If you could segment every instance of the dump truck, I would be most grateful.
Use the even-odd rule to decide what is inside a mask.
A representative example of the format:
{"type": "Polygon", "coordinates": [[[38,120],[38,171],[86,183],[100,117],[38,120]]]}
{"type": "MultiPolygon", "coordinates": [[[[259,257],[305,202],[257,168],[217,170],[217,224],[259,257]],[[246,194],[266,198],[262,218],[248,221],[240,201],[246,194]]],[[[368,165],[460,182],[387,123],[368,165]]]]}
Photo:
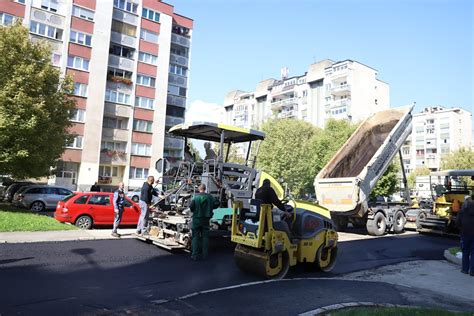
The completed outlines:
{"type": "Polygon", "coordinates": [[[382,235],[387,231],[402,232],[406,221],[405,213],[410,203],[410,199],[400,149],[411,132],[412,126],[412,114],[413,106],[396,108],[381,111],[374,114],[361,123],[357,129],[338,151],[320,171],[315,178],[314,184],[318,203],[331,211],[331,216],[339,230],[344,230],[349,222],[358,227],[366,227],[369,234],[374,235],[382,235]],[[407,203],[370,202],[369,197],[377,182],[391,163],[397,153],[399,151],[406,191],[405,196],[407,203]]]}

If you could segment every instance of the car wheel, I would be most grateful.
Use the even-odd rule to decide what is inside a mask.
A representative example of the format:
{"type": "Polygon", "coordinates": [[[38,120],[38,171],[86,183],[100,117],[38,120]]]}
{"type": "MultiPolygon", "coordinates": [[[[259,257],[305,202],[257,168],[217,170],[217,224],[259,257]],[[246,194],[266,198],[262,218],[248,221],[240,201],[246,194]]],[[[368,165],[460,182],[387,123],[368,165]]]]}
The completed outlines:
{"type": "Polygon", "coordinates": [[[45,204],[42,202],[40,201],[36,201],[31,204],[30,209],[33,211],[40,212],[44,210],[45,208],[45,204]]]}
{"type": "Polygon", "coordinates": [[[89,229],[91,229],[92,225],[92,219],[91,217],[86,215],[82,215],[76,219],[75,226],[79,227],[79,228],[84,230],[89,229]]]}
{"type": "Polygon", "coordinates": [[[132,198],[132,200],[136,203],[140,202],[139,201],[139,197],[136,195],[135,194],[132,198]]]}

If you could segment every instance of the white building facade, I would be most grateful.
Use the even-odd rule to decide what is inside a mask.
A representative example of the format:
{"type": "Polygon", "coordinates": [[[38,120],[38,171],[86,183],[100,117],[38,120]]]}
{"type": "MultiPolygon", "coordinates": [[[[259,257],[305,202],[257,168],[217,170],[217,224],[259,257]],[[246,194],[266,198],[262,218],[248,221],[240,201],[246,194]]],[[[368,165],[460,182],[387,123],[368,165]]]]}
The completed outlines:
{"type": "Polygon", "coordinates": [[[224,105],[226,112],[225,119],[226,123],[238,126],[257,128],[268,118],[295,118],[304,120],[322,128],[329,118],[346,119],[355,122],[361,121],[371,114],[389,107],[389,85],[377,79],[377,70],[352,60],[347,60],[336,62],[329,60],[324,60],[309,66],[308,70],[304,75],[287,78],[283,75],[281,80],[268,79],[258,83],[255,92],[248,92],[237,90],[229,92],[225,98],[224,105]]]}
{"type": "Polygon", "coordinates": [[[427,167],[432,171],[440,170],[441,159],[443,155],[457,150],[461,148],[471,148],[472,144],[472,114],[469,112],[460,108],[446,108],[439,106],[425,107],[422,112],[413,115],[413,127],[411,135],[402,147],[402,152],[404,163],[405,171],[409,173],[417,168],[427,167]]]}
{"type": "Polygon", "coordinates": [[[17,18],[21,18],[25,26],[29,28],[32,41],[45,41],[52,46],[52,62],[65,74],[70,75],[74,79],[76,107],[71,132],[78,136],[67,146],[55,174],[48,182],[66,186],[74,190],[87,190],[97,181],[104,190],[113,190],[122,180],[128,188],[140,187],[148,175],[157,175],[153,164],[163,156],[182,157],[183,140],[170,137],[165,133],[170,126],[184,122],[193,21],[174,12],[174,6],[157,0],[73,0],[69,1],[51,0],[12,0],[0,2],[0,24],[8,26],[17,18]]]}

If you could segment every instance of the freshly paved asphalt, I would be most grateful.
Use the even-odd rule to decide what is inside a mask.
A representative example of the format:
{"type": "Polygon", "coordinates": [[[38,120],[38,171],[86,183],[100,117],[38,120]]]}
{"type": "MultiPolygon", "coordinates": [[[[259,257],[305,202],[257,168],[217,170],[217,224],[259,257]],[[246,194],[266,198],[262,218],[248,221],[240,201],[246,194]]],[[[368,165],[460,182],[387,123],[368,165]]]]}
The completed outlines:
{"type": "MultiPolygon", "coordinates": [[[[204,262],[192,262],[187,253],[171,253],[140,241],[127,240],[90,241],[18,244],[0,244],[0,315],[15,314],[92,314],[103,313],[141,306],[162,300],[172,300],[188,293],[256,281],[260,278],[241,273],[233,263],[233,250],[231,244],[221,244],[215,247],[209,260],[204,262]]],[[[292,270],[291,277],[295,278],[312,277],[332,277],[347,273],[405,261],[425,259],[443,259],[443,249],[457,245],[458,240],[426,235],[411,234],[372,239],[341,242],[337,266],[331,274],[315,272],[307,266],[299,266],[292,270]]],[[[338,284],[335,280],[316,283],[319,297],[324,297],[324,287],[338,289],[338,284]]],[[[224,300],[225,295],[221,294],[215,299],[223,305],[227,301],[237,303],[240,294],[235,293],[224,300]]],[[[296,295],[303,295],[305,286],[296,281],[290,290],[296,295]]],[[[271,288],[277,290],[281,286],[281,296],[286,297],[287,290],[284,282],[272,283],[271,288]]],[[[267,285],[261,285],[264,292],[267,285]]],[[[170,305],[160,305],[167,309],[170,305]]],[[[212,313],[208,308],[204,313],[212,313]]],[[[207,296],[199,296],[203,299],[207,296]]]]}

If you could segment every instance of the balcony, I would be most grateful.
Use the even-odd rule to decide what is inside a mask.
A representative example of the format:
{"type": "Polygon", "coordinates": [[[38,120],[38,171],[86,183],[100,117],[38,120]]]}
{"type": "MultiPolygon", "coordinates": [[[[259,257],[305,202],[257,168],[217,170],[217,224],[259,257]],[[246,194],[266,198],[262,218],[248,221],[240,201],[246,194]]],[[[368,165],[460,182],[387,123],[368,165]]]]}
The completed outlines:
{"type": "Polygon", "coordinates": [[[100,164],[115,165],[119,165],[123,166],[127,165],[127,153],[113,150],[102,149],[100,155],[100,164]]]}
{"type": "Polygon", "coordinates": [[[60,29],[64,29],[65,21],[66,20],[63,16],[53,12],[47,11],[42,10],[44,9],[33,8],[35,7],[31,8],[31,15],[33,19],[39,22],[56,27],[59,27],[60,29]]]}
{"type": "MultiPolygon", "coordinates": [[[[110,90],[114,90],[115,91],[120,92],[131,95],[133,90],[132,86],[132,82],[129,80],[127,81],[131,83],[130,84],[126,84],[121,81],[113,81],[110,79],[114,78],[118,78],[116,77],[108,77],[108,79],[106,83],[106,88],[110,90]]],[[[123,78],[125,82],[125,80],[127,79],[123,78]]]]}
{"type": "Polygon", "coordinates": [[[111,33],[111,41],[118,44],[131,47],[136,47],[137,38],[130,36],[120,33],[113,31],[111,33]]]}
{"type": "Polygon", "coordinates": [[[283,111],[278,114],[277,113],[277,118],[290,118],[297,117],[297,111],[295,110],[291,110],[289,111],[283,111]]]}
{"type": "Polygon", "coordinates": [[[347,106],[347,107],[351,106],[351,100],[349,99],[344,99],[340,100],[334,101],[332,103],[332,107],[338,107],[347,106]]]}
{"type": "Polygon", "coordinates": [[[124,117],[130,118],[132,115],[132,110],[130,106],[123,105],[114,103],[110,103],[106,101],[105,103],[104,110],[104,114],[108,114],[109,116],[124,117]]]}
{"type": "Polygon", "coordinates": [[[171,42],[175,44],[189,48],[190,46],[190,41],[188,38],[172,33],[171,36],[171,42]]]}
{"type": "Polygon", "coordinates": [[[182,66],[188,67],[188,58],[186,57],[170,53],[170,63],[176,64],[182,66]]]}
{"type": "Polygon", "coordinates": [[[170,73],[169,74],[168,79],[168,83],[171,84],[177,85],[186,88],[187,86],[187,78],[170,73]]]}
{"type": "Polygon", "coordinates": [[[109,53],[109,58],[108,65],[114,67],[132,72],[133,72],[134,68],[134,61],[130,59],[110,54],[109,53]]]}
{"type": "Polygon", "coordinates": [[[167,98],[167,104],[182,107],[186,107],[186,98],[172,95],[168,95],[167,98]]]}
{"type": "Polygon", "coordinates": [[[167,126],[173,126],[184,123],[185,119],[183,118],[171,116],[169,116],[167,114],[165,124],[167,126]]]}
{"type": "Polygon", "coordinates": [[[134,14],[128,13],[118,9],[114,8],[113,11],[113,19],[130,24],[137,26],[138,24],[138,16],[134,14]]]}
{"type": "Polygon", "coordinates": [[[351,91],[351,86],[347,84],[343,84],[345,85],[340,85],[336,86],[331,89],[331,94],[336,95],[344,95],[351,91]]]}
{"type": "Polygon", "coordinates": [[[165,137],[164,146],[166,148],[182,149],[184,146],[184,140],[180,139],[173,138],[169,137],[165,137]]]}
{"type": "Polygon", "coordinates": [[[102,131],[102,139],[105,140],[128,142],[129,134],[129,130],[112,128],[103,128],[102,131]]]}
{"type": "Polygon", "coordinates": [[[435,149],[437,148],[437,144],[436,141],[429,141],[431,142],[427,142],[425,146],[426,146],[427,149],[435,149]]]}
{"type": "Polygon", "coordinates": [[[274,110],[278,110],[283,108],[296,107],[298,103],[297,102],[297,98],[290,98],[286,99],[277,101],[271,103],[271,109],[274,110]]]}

